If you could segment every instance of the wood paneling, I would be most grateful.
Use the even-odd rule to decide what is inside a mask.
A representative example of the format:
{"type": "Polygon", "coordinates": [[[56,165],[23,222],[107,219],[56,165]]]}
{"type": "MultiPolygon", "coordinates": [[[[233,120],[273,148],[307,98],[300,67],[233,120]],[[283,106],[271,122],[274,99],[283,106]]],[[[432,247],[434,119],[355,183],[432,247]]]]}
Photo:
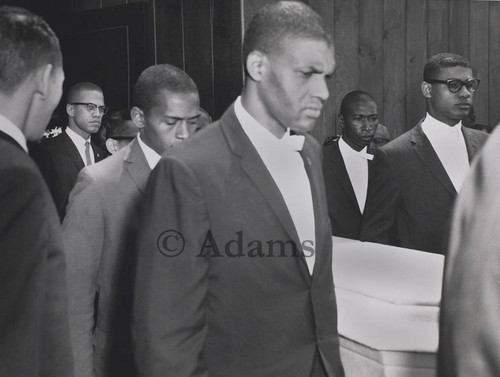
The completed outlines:
{"type": "Polygon", "coordinates": [[[488,83],[489,49],[488,37],[489,29],[489,2],[472,2],[470,5],[470,40],[469,47],[470,51],[469,56],[474,76],[481,80],[479,88],[475,95],[474,105],[474,109],[476,116],[476,122],[480,124],[490,124],[489,118],[488,103],[489,81],[488,83]]]}
{"type": "Polygon", "coordinates": [[[500,2],[491,2],[489,5],[489,71],[489,77],[484,79],[489,79],[489,124],[496,125],[500,120],[500,52],[500,2]]]}
{"type": "MultiPolygon", "coordinates": [[[[476,96],[475,106],[478,123],[494,124],[500,121],[500,51],[500,1],[434,0],[306,0],[308,4],[323,16],[335,38],[337,70],[329,83],[330,96],[321,119],[313,134],[319,141],[340,131],[336,127],[338,110],[344,94],[356,89],[364,89],[373,95],[378,104],[381,121],[387,125],[392,135],[396,136],[411,128],[425,113],[425,102],[420,89],[423,67],[427,58],[439,52],[456,52],[470,59],[475,75],[482,80],[476,96]]],[[[243,30],[260,7],[277,0],[147,0],[154,5],[156,24],[156,50],[158,63],[170,63],[186,69],[195,79],[200,89],[202,104],[216,119],[239,93],[242,85],[242,65],[240,53],[243,30]]],[[[30,2],[40,9],[42,4],[56,4],[55,9],[68,13],[90,8],[108,7],[140,0],[9,0],[15,2],[30,2]]]]}
{"type": "Polygon", "coordinates": [[[384,0],[384,39],[383,43],[384,63],[384,73],[379,82],[384,88],[384,94],[383,103],[384,113],[380,113],[380,120],[388,129],[392,136],[400,134],[406,130],[406,64],[406,54],[405,50],[406,44],[406,36],[400,31],[405,29],[406,21],[406,8],[405,1],[399,0],[384,0]]]}

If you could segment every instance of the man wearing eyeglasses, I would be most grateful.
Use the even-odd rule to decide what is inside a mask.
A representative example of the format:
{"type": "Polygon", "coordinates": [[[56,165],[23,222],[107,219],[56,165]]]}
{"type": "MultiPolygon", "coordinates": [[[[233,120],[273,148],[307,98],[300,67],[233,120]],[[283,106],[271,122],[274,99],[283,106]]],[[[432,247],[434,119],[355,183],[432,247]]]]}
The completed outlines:
{"type": "Polygon", "coordinates": [[[449,53],[441,53],[432,57],[426,62],[421,87],[427,106],[427,115],[415,127],[378,150],[375,155],[373,173],[370,178],[361,236],[362,240],[389,244],[446,255],[450,216],[454,201],[468,172],[470,162],[487,139],[487,135],[482,132],[462,127],[462,119],[467,116],[472,105],[475,92],[478,88],[479,80],[473,77],[469,61],[461,56],[449,53]]]}
{"type": "Polygon", "coordinates": [[[64,217],[69,194],[75,183],[79,171],[84,167],[104,159],[108,155],[92,142],[90,136],[99,130],[103,116],[109,108],[104,104],[104,97],[102,89],[94,83],[82,82],[72,86],[68,92],[66,110],[68,117],[68,124],[65,131],[55,138],[48,139],[32,147],[30,153],[38,165],[48,185],[59,214],[61,221],[64,217]]]}
{"type": "MultiPolygon", "coordinates": [[[[132,286],[135,264],[135,236],[138,226],[138,210],[145,193],[146,183],[151,172],[158,162],[162,153],[189,138],[197,130],[200,113],[198,89],[193,80],[181,69],[167,64],[162,64],[149,67],[141,73],[133,89],[133,106],[130,112],[132,121],[140,132],[132,142],[103,161],[82,169],[69,199],[66,216],[62,225],[63,240],[67,259],[70,325],[75,364],[75,375],[79,377],[136,377],[137,373],[135,369],[130,329],[131,325],[132,286]]],[[[116,135],[116,129],[111,128],[112,134],[116,135]]]]}

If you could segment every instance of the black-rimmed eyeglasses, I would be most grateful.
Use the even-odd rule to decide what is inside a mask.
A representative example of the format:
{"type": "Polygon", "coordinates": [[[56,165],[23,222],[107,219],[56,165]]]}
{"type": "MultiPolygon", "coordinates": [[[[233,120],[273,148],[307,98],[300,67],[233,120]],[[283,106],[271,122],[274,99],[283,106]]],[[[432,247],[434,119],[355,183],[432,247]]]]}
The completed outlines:
{"type": "Polygon", "coordinates": [[[469,92],[475,92],[478,88],[480,80],[475,78],[471,78],[464,81],[457,79],[440,80],[434,79],[427,79],[423,81],[430,83],[435,83],[446,84],[448,88],[451,93],[456,93],[461,90],[464,85],[469,92]]]}
{"type": "Polygon", "coordinates": [[[101,115],[105,115],[109,109],[109,107],[107,106],[99,106],[95,104],[91,103],[87,103],[75,102],[74,103],[70,103],[70,105],[77,105],[86,106],[87,110],[92,113],[98,110],[101,115]]]}

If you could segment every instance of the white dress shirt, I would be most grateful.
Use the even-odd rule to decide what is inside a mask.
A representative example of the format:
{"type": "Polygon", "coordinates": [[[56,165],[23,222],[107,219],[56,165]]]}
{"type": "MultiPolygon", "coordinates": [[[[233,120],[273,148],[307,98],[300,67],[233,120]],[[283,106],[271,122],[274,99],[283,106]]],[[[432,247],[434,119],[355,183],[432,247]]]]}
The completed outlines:
{"type": "Polygon", "coordinates": [[[67,127],[65,132],[70,138],[76,147],[80,155],[85,166],[87,166],[87,161],[85,153],[86,146],[85,145],[86,142],[89,142],[89,148],[91,163],[93,164],[95,163],[95,159],[91,141],[90,138],[86,139],[85,139],[74,131],[68,127],[67,127]]]}
{"type": "Polygon", "coordinates": [[[462,130],[462,123],[460,122],[454,126],[450,126],[434,118],[427,113],[426,117],[422,123],[422,128],[424,133],[430,142],[455,188],[458,194],[460,190],[470,167],[466,146],[462,130]]]}
{"type": "Polygon", "coordinates": [[[367,154],[367,146],[358,152],[352,148],[345,142],[343,138],[339,138],[339,147],[347,172],[357,200],[360,211],[363,213],[366,201],[368,182],[368,160],[373,159],[373,155],[367,154]]]}
{"type": "Polygon", "coordinates": [[[146,158],[148,164],[150,167],[152,171],[159,161],[161,157],[158,153],[144,143],[141,138],[140,133],[137,133],[137,138],[139,145],[143,152],[146,158]]]}
{"type": "Polygon", "coordinates": [[[28,153],[28,150],[25,136],[19,128],[7,118],[0,113],[0,130],[11,137],[28,153]]]}
{"type": "Polygon", "coordinates": [[[310,183],[305,169],[304,162],[299,152],[302,148],[305,139],[304,136],[290,136],[289,128],[284,137],[279,139],[266,129],[245,110],[241,103],[241,98],[237,97],[234,108],[236,115],[244,131],[254,146],[281,193],[295,226],[301,245],[297,245],[298,250],[303,250],[310,275],[313,271],[315,255],[309,251],[315,248],[315,224],[313,204],[310,183]]]}

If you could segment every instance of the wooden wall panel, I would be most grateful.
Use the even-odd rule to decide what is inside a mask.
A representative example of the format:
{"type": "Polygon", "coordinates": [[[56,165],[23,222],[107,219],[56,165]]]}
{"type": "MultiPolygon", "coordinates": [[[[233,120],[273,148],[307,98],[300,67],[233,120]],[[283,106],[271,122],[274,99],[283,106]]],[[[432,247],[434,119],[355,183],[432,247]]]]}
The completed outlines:
{"type": "Polygon", "coordinates": [[[407,112],[406,121],[406,130],[412,128],[425,114],[425,103],[423,95],[421,91],[421,86],[423,69],[427,56],[427,1],[418,1],[410,0],[406,2],[407,8],[406,42],[407,44],[406,71],[407,75],[406,80],[406,89],[407,95],[406,108],[407,112]]]}
{"type": "Polygon", "coordinates": [[[184,0],[183,5],[183,26],[185,50],[185,70],[197,84],[199,90],[201,106],[213,116],[214,112],[214,99],[213,66],[212,52],[213,48],[212,43],[212,17],[206,17],[212,13],[211,0],[184,0]]]}
{"type": "Polygon", "coordinates": [[[490,124],[489,120],[488,103],[489,84],[488,79],[488,71],[489,43],[488,39],[489,27],[489,2],[472,2],[470,5],[470,62],[473,69],[473,74],[481,80],[479,88],[475,95],[474,105],[474,109],[476,116],[476,122],[480,124],[490,124]]]}
{"type": "Polygon", "coordinates": [[[163,0],[155,2],[156,36],[157,64],[166,63],[172,64],[180,68],[184,69],[184,48],[183,37],[182,0],[163,0]]]}
{"type": "Polygon", "coordinates": [[[215,90],[214,93],[214,111],[213,116],[217,120],[241,92],[243,81],[243,73],[241,59],[242,37],[241,6],[240,2],[232,0],[212,0],[213,12],[213,43],[214,65],[214,73],[213,77],[215,90]]]}
{"type": "Polygon", "coordinates": [[[406,35],[400,31],[406,29],[406,6],[405,1],[399,0],[384,0],[384,40],[383,44],[384,62],[384,74],[378,83],[384,87],[384,93],[383,104],[384,112],[379,112],[379,116],[382,123],[386,126],[393,137],[402,133],[406,130],[406,35]]]}
{"type": "Polygon", "coordinates": [[[469,58],[469,1],[450,1],[449,38],[449,42],[450,52],[459,54],[469,58]]]}
{"type": "Polygon", "coordinates": [[[428,8],[428,28],[427,35],[428,55],[429,57],[438,53],[449,51],[449,34],[450,4],[448,0],[429,0],[428,8]]]}
{"type": "Polygon", "coordinates": [[[360,73],[359,88],[371,94],[378,106],[378,110],[380,114],[384,114],[384,86],[382,85],[384,74],[384,51],[383,46],[384,12],[384,0],[360,0],[359,56],[359,69],[360,73]]]}
{"type": "Polygon", "coordinates": [[[496,125],[500,120],[500,39],[500,2],[491,2],[489,5],[489,53],[489,124],[496,125]]]}
{"type": "MultiPolygon", "coordinates": [[[[334,134],[340,134],[341,131],[337,125],[337,117],[342,98],[349,92],[359,88],[359,4],[359,0],[343,1],[345,0],[335,0],[334,29],[334,37],[336,49],[337,62],[337,66],[333,82],[334,87],[333,92],[333,103],[335,111],[335,115],[336,125],[334,134]]],[[[325,127],[324,125],[319,125],[325,127]]]]}
{"type": "MultiPolygon", "coordinates": [[[[337,98],[335,96],[335,79],[331,78],[327,80],[330,96],[326,103],[321,117],[318,121],[318,123],[312,132],[312,134],[318,141],[322,141],[331,135],[335,135],[336,103],[337,98]]],[[[314,0],[310,0],[309,5],[317,12],[322,15],[329,30],[333,36],[334,28],[334,23],[335,7],[333,1],[314,0]]]]}

